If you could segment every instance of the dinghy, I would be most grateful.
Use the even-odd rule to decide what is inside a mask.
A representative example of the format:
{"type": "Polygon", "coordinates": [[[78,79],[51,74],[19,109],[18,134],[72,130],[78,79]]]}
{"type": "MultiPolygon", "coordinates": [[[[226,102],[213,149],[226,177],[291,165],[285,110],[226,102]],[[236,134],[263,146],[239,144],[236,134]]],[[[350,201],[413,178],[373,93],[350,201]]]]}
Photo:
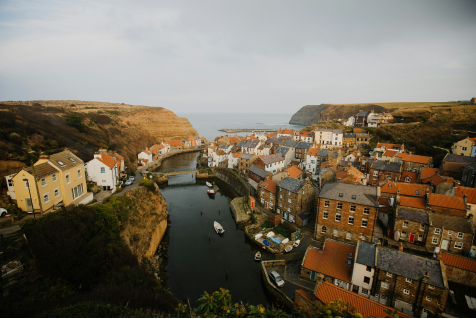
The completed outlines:
{"type": "Polygon", "coordinates": [[[285,250],[286,253],[290,252],[293,248],[293,247],[294,246],[290,245],[286,247],[285,250]]]}
{"type": "Polygon", "coordinates": [[[215,194],[215,190],[213,189],[209,189],[208,188],[207,193],[209,196],[214,196],[215,194]]]}
{"type": "Polygon", "coordinates": [[[214,227],[215,231],[219,234],[223,234],[225,232],[223,228],[218,222],[214,221],[214,227]]]}
{"type": "Polygon", "coordinates": [[[211,188],[212,186],[213,188],[213,185],[207,181],[206,180],[206,185],[211,188]]]}
{"type": "Polygon", "coordinates": [[[261,259],[261,252],[258,251],[255,255],[255,258],[254,256],[255,261],[260,261],[261,259]]]}
{"type": "Polygon", "coordinates": [[[298,247],[300,243],[300,240],[296,240],[293,244],[294,247],[298,247]]]}

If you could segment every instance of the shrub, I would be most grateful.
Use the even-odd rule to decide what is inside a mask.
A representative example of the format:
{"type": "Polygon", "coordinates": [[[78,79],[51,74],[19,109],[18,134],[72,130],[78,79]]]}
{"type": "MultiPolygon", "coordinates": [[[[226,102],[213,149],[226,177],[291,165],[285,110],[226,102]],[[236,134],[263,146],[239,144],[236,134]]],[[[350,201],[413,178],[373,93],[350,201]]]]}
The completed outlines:
{"type": "Polygon", "coordinates": [[[82,117],[74,113],[70,114],[68,114],[64,116],[64,119],[67,125],[71,127],[73,127],[81,131],[82,130],[85,128],[82,117]]]}

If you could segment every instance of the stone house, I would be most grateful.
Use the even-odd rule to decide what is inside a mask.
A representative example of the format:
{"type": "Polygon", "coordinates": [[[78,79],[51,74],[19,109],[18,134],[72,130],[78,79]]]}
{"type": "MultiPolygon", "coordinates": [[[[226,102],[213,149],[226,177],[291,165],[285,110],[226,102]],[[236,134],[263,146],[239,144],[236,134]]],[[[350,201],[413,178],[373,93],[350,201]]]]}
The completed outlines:
{"type": "Polygon", "coordinates": [[[402,163],[402,170],[409,171],[419,172],[422,168],[426,167],[430,167],[430,169],[433,165],[433,158],[431,157],[416,155],[412,155],[411,151],[410,153],[398,153],[396,156],[396,161],[402,163]]]}
{"type": "Polygon", "coordinates": [[[243,153],[239,158],[238,163],[238,167],[239,173],[244,175],[248,175],[249,171],[249,170],[253,164],[253,163],[258,157],[255,155],[250,154],[246,153],[243,153]]]}
{"type": "Polygon", "coordinates": [[[463,251],[470,251],[472,246],[474,235],[474,230],[472,220],[471,218],[452,216],[441,214],[429,213],[429,226],[428,235],[426,241],[426,246],[430,248],[439,247],[443,251],[447,251],[455,253],[460,253],[463,251]]]}
{"type": "Polygon", "coordinates": [[[356,133],[356,143],[355,145],[359,147],[365,147],[369,145],[370,143],[371,136],[367,133],[356,133]]]}
{"type": "Polygon", "coordinates": [[[467,215],[472,214],[473,216],[473,223],[476,223],[476,188],[465,187],[461,186],[456,186],[455,184],[455,186],[446,192],[445,195],[450,196],[455,196],[461,198],[463,198],[465,205],[466,205],[467,215]]]}
{"type": "Polygon", "coordinates": [[[374,238],[374,227],[377,220],[378,212],[378,200],[380,189],[375,187],[342,183],[331,183],[323,186],[319,196],[318,202],[317,221],[314,236],[316,240],[323,240],[326,238],[330,238],[348,242],[356,243],[360,238],[366,241],[373,242],[374,238]]]}
{"type": "Polygon", "coordinates": [[[471,187],[476,187],[476,163],[474,164],[468,165],[463,167],[462,172],[461,184],[462,186],[471,187]]]}
{"type": "Polygon", "coordinates": [[[249,178],[257,183],[259,183],[265,180],[268,175],[269,175],[269,178],[271,178],[272,174],[254,165],[249,169],[249,173],[248,176],[249,178]]]}
{"type": "Polygon", "coordinates": [[[469,286],[476,287],[476,260],[473,258],[469,258],[458,255],[443,253],[442,251],[438,256],[445,265],[446,267],[446,274],[448,281],[455,282],[469,286]]]}
{"type": "Polygon", "coordinates": [[[312,143],[302,142],[300,142],[296,147],[294,153],[294,159],[300,162],[305,162],[306,160],[306,156],[312,145],[312,143]]]}
{"type": "Polygon", "coordinates": [[[371,158],[366,156],[362,156],[359,158],[360,166],[360,171],[365,174],[369,174],[370,173],[370,169],[373,163],[374,163],[374,159],[371,158]]]}
{"type": "Polygon", "coordinates": [[[301,271],[299,277],[314,281],[321,280],[335,285],[347,290],[351,290],[352,274],[356,247],[352,245],[332,240],[333,239],[326,239],[321,250],[311,246],[308,247],[301,265],[301,271]]]}
{"type": "Polygon", "coordinates": [[[457,155],[470,156],[472,151],[472,147],[476,145],[476,138],[472,138],[468,137],[460,141],[454,143],[451,149],[452,153],[457,155]]]}
{"type": "Polygon", "coordinates": [[[374,286],[373,288],[374,298],[384,305],[392,306],[398,310],[410,315],[417,317],[437,317],[444,309],[447,301],[449,290],[445,274],[445,265],[438,260],[430,259],[408,254],[402,251],[393,250],[379,246],[377,248],[376,267],[378,270],[374,279],[374,286]]]}
{"type": "Polygon", "coordinates": [[[331,167],[321,167],[318,175],[317,178],[318,183],[321,188],[326,184],[330,183],[334,183],[336,180],[335,171],[336,170],[331,167]]]}
{"type": "MultiPolygon", "coordinates": [[[[405,171],[405,170],[401,172],[401,175],[399,180],[400,182],[411,183],[418,183],[419,179],[419,173],[417,172],[409,171],[405,171]]],[[[425,169],[424,167],[423,169],[425,169]]]]}
{"type": "Polygon", "coordinates": [[[297,215],[303,212],[310,212],[314,201],[315,191],[311,185],[309,179],[304,182],[298,180],[290,177],[286,177],[277,185],[278,201],[277,213],[282,214],[284,219],[290,222],[296,222],[297,215]]]}
{"type": "Polygon", "coordinates": [[[376,245],[363,241],[359,241],[356,248],[355,255],[355,262],[353,267],[352,284],[352,290],[354,293],[362,295],[368,298],[370,294],[373,283],[373,279],[375,272],[375,267],[376,245]]]}
{"type": "Polygon", "coordinates": [[[400,235],[400,239],[409,243],[418,245],[425,246],[427,241],[427,234],[429,230],[429,217],[427,213],[424,209],[420,209],[414,208],[397,206],[395,216],[394,226],[393,229],[395,233],[398,231],[400,235]]]}
{"type": "Polygon", "coordinates": [[[356,134],[352,133],[344,133],[343,136],[343,146],[346,147],[353,147],[355,144],[356,146],[356,134]]]}
{"type": "Polygon", "coordinates": [[[370,166],[369,179],[369,185],[375,185],[379,183],[379,181],[386,180],[394,181],[399,179],[401,172],[402,168],[400,163],[389,162],[385,161],[376,161],[370,166]]]}
{"type": "Polygon", "coordinates": [[[368,116],[370,113],[369,111],[365,111],[361,110],[354,116],[356,117],[355,126],[356,127],[365,127],[369,124],[367,122],[368,116]]]}
{"type": "Polygon", "coordinates": [[[434,213],[454,216],[463,217],[467,217],[467,206],[466,208],[465,198],[444,195],[431,193],[427,197],[427,204],[430,210],[434,213]]]}
{"type": "Polygon", "coordinates": [[[440,167],[441,173],[443,176],[447,176],[452,177],[457,180],[462,180],[462,172],[464,167],[471,165],[476,164],[476,157],[470,157],[461,155],[457,155],[448,153],[442,161],[440,167]]]}
{"type": "Polygon", "coordinates": [[[413,184],[389,181],[382,185],[381,186],[381,195],[384,197],[394,197],[398,195],[403,196],[418,197],[423,198],[427,193],[431,193],[431,189],[430,186],[421,184],[413,184]]]}
{"type": "Polygon", "coordinates": [[[353,166],[349,162],[348,165],[336,171],[335,172],[335,177],[337,182],[344,183],[362,185],[367,185],[367,183],[366,176],[353,166]]]}
{"type": "Polygon", "coordinates": [[[276,203],[277,187],[277,183],[270,179],[267,179],[259,184],[259,188],[258,191],[261,205],[262,205],[266,208],[271,210],[272,212],[276,211],[276,203]]]}

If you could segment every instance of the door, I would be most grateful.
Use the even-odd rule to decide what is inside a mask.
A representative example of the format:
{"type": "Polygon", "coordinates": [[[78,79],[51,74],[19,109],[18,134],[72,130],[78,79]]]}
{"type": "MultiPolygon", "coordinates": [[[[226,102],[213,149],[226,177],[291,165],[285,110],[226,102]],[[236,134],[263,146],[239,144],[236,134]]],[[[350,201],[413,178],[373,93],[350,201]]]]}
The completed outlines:
{"type": "Polygon", "coordinates": [[[415,235],[414,234],[410,234],[409,241],[410,243],[414,243],[415,235]]]}
{"type": "Polygon", "coordinates": [[[316,280],[315,279],[316,272],[315,271],[311,271],[310,279],[312,280],[316,280]]]}
{"type": "Polygon", "coordinates": [[[442,240],[441,249],[444,250],[448,250],[449,242],[448,240],[442,240]]]}
{"type": "Polygon", "coordinates": [[[26,205],[28,213],[29,212],[33,212],[32,203],[30,198],[25,198],[26,205]]]}

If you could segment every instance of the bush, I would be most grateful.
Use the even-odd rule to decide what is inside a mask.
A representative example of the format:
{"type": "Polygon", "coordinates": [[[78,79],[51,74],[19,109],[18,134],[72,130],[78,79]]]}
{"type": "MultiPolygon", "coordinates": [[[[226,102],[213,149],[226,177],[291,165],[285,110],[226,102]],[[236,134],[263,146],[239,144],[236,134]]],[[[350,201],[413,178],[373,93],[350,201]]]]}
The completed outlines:
{"type": "Polygon", "coordinates": [[[148,188],[148,190],[152,191],[156,191],[155,190],[154,182],[150,180],[143,180],[137,184],[140,186],[144,186],[148,188]]]}
{"type": "Polygon", "coordinates": [[[65,121],[68,126],[73,127],[81,131],[82,130],[85,128],[82,117],[76,114],[72,113],[72,114],[65,115],[64,118],[65,121]]]}

